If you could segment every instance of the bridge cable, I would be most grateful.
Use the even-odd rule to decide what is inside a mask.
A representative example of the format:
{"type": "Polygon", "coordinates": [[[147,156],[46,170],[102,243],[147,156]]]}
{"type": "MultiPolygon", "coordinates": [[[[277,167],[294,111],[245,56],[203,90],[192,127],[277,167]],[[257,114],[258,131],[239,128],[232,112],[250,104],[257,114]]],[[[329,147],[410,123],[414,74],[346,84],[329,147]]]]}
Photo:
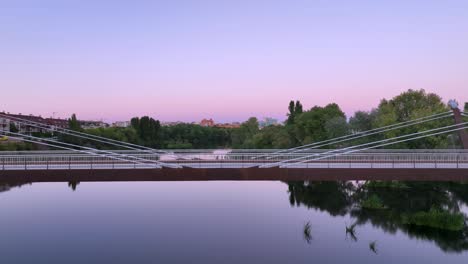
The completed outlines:
{"type": "Polygon", "coordinates": [[[158,153],[156,152],[168,153],[167,151],[159,150],[139,145],[127,142],[111,139],[87,133],[71,130],[37,122],[24,119],[1,113],[0,112],[0,116],[9,119],[14,120],[20,124],[22,120],[26,124],[31,126],[40,128],[55,132],[57,132],[74,136],[91,140],[116,146],[124,147],[130,149],[134,150],[145,151],[145,150],[149,153],[158,153]]]}
{"type": "Polygon", "coordinates": [[[15,139],[22,141],[31,143],[38,144],[51,147],[58,148],[71,151],[88,154],[97,156],[109,158],[122,161],[135,163],[136,164],[144,164],[146,163],[141,163],[129,160],[112,157],[107,155],[99,154],[95,152],[91,152],[69,148],[53,144],[32,140],[25,139],[24,137],[7,136],[10,138],[15,139]]]}
{"type": "MultiPolygon", "coordinates": [[[[24,137],[29,138],[28,142],[41,144],[45,142],[52,142],[50,143],[44,143],[48,145],[56,147],[69,150],[76,151],[76,149],[60,146],[60,144],[63,145],[80,148],[88,150],[93,152],[85,152],[85,153],[97,155],[104,157],[108,157],[112,158],[114,156],[120,156],[129,157],[133,159],[139,159],[133,156],[129,156],[117,153],[81,146],[69,143],[60,142],[53,140],[26,135],[25,134],[6,131],[4,130],[0,130],[1,133],[5,134],[10,134],[21,137],[15,137],[8,135],[8,137],[23,140],[24,137]],[[108,155],[100,154],[98,153],[104,153],[108,155]]],[[[123,159],[117,158],[121,160],[132,162],[139,164],[146,164],[144,163],[140,163],[136,161],[132,160],[123,159]]],[[[155,161],[149,160],[147,160],[153,162],[155,161]]]]}
{"type": "Polygon", "coordinates": [[[136,160],[143,161],[154,163],[163,166],[174,167],[178,167],[180,166],[175,166],[162,162],[151,160],[145,159],[130,155],[126,155],[119,153],[118,153],[102,150],[81,146],[69,143],[61,142],[44,138],[41,138],[23,134],[2,130],[0,130],[0,132],[1,132],[5,134],[10,134],[18,136],[25,137],[35,140],[35,144],[43,141],[47,142],[51,142],[55,144],[61,144],[67,146],[84,149],[93,151],[97,153],[104,153],[108,155],[100,155],[107,157],[115,159],[123,160],[136,163],[139,164],[146,164],[141,162],[133,161],[136,160]],[[134,159],[134,160],[128,160],[113,157],[115,156],[120,156],[122,157],[134,159]]]}
{"type": "MultiPolygon", "coordinates": [[[[75,135],[75,134],[71,132],[57,131],[43,124],[39,125],[33,124],[37,122],[32,123],[20,121],[15,120],[15,122],[29,126],[47,130],[53,132],[57,132],[61,134],[64,134],[74,136],[80,138],[93,140],[94,141],[112,145],[122,147],[133,150],[143,151],[143,150],[123,145],[124,144],[115,143],[111,142],[107,142],[104,140],[91,138],[86,136],[75,135]]],[[[155,152],[151,152],[149,153],[153,153],[155,152]]],[[[69,130],[72,131],[74,130],[69,130]]],[[[159,153],[154,153],[157,154],[159,153]]]]}
{"type": "Polygon", "coordinates": [[[467,129],[468,125],[463,127],[457,128],[445,131],[438,132],[426,135],[419,136],[414,138],[399,140],[399,141],[382,144],[361,149],[353,150],[347,152],[341,153],[337,153],[332,155],[321,157],[314,159],[296,162],[297,163],[290,163],[286,165],[281,165],[282,168],[291,166],[292,165],[303,163],[309,161],[313,161],[320,160],[337,156],[345,155],[367,150],[376,148],[384,146],[391,145],[395,144],[424,138],[437,135],[455,132],[460,130],[467,129]]]}
{"type": "Polygon", "coordinates": [[[292,153],[318,148],[334,144],[353,140],[389,131],[427,122],[452,116],[454,113],[448,112],[442,113],[415,119],[408,121],[373,129],[357,133],[317,142],[309,144],[275,152],[256,157],[254,159],[282,153],[286,152],[287,154],[292,153]]]}
{"type": "Polygon", "coordinates": [[[381,140],[376,141],[362,144],[348,147],[339,149],[332,150],[322,153],[318,153],[291,159],[278,162],[261,166],[262,167],[273,167],[280,164],[285,163],[292,161],[301,160],[316,156],[324,155],[336,152],[352,149],[379,143],[387,142],[389,141],[407,137],[411,137],[416,136],[420,134],[423,134],[440,130],[459,126],[463,125],[468,124],[468,122],[464,122],[466,123],[462,123],[443,127],[439,128],[431,129],[406,135],[404,135],[392,138],[381,140]]]}

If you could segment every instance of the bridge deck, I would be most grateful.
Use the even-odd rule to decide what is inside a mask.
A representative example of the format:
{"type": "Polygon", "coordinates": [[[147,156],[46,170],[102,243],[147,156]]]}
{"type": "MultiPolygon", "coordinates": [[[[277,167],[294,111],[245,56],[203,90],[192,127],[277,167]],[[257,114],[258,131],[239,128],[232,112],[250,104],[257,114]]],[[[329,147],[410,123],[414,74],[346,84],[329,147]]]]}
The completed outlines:
{"type": "Polygon", "coordinates": [[[459,150],[415,151],[400,150],[384,151],[375,151],[349,155],[342,155],[321,159],[327,150],[321,150],[314,153],[274,153],[231,152],[215,150],[211,151],[202,150],[198,152],[192,151],[177,152],[169,154],[115,152],[114,156],[103,156],[98,153],[94,154],[79,154],[67,152],[30,152],[0,153],[0,180],[49,181],[75,181],[123,180],[127,181],[136,180],[338,180],[365,180],[369,179],[406,180],[468,180],[468,152],[459,150]],[[300,163],[288,163],[278,164],[279,161],[308,157],[300,163]],[[273,165],[278,165],[272,168],[259,168],[263,165],[273,165]],[[181,168],[164,168],[169,165],[177,165],[181,168]],[[129,160],[122,160],[122,155],[128,155],[129,160]],[[134,158],[138,160],[130,160],[130,156],[134,158]]]}
{"type": "Polygon", "coordinates": [[[161,169],[106,169],[92,170],[88,169],[74,170],[22,170],[0,171],[0,181],[29,182],[56,182],[85,181],[205,181],[209,180],[224,181],[252,180],[253,181],[271,180],[276,181],[295,181],[354,180],[397,180],[420,181],[468,181],[468,169],[452,169],[448,168],[430,169],[419,168],[407,169],[402,168],[388,169],[337,168],[333,169],[315,168],[302,169],[298,168],[291,169],[273,168],[226,168],[198,169],[186,168],[178,169],[165,168],[161,169]]]}

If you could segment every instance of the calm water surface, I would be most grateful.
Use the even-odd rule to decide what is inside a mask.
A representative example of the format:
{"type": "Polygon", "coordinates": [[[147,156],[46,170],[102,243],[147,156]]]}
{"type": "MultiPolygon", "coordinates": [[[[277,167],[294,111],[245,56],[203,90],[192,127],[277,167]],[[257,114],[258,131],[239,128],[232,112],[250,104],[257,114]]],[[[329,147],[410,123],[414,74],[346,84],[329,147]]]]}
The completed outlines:
{"type": "Polygon", "coordinates": [[[467,215],[468,185],[455,183],[409,183],[395,187],[368,186],[362,183],[340,182],[285,183],[279,182],[113,182],[69,184],[65,183],[3,184],[0,195],[0,247],[1,263],[468,263],[468,235],[466,224],[454,231],[439,228],[405,224],[403,219],[419,212],[427,212],[432,208],[438,208],[454,215],[467,215]],[[362,206],[371,197],[378,197],[377,209],[362,206]]]}

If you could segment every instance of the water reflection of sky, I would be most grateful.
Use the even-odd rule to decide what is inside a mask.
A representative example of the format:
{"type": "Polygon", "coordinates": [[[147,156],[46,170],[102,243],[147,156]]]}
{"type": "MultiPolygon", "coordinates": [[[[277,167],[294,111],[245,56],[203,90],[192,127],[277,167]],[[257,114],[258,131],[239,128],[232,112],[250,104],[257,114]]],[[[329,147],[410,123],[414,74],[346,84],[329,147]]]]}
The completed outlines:
{"type": "Polygon", "coordinates": [[[323,263],[444,263],[466,263],[468,252],[454,253],[445,253],[432,241],[411,238],[401,231],[391,234],[368,223],[356,227],[357,242],[346,236],[345,227],[354,221],[349,215],[332,217],[327,211],[308,209],[304,206],[292,207],[289,202],[288,185],[280,182],[134,182],[130,183],[80,183],[74,192],[64,183],[36,183],[0,193],[0,208],[2,212],[0,219],[0,251],[3,263],[323,263]],[[303,227],[309,220],[311,225],[311,244],[306,243],[303,236],[303,227]],[[371,241],[376,241],[377,255],[368,248],[371,241]]]}

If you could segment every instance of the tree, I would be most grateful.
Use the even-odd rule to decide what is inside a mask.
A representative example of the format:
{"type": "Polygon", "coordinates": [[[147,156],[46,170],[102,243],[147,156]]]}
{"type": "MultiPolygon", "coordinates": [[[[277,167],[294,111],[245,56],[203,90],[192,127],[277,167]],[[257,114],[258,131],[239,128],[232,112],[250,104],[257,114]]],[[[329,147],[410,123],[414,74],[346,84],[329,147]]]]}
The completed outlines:
{"type": "Polygon", "coordinates": [[[466,102],[464,106],[464,112],[468,112],[468,102],[466,102]]]}
{"type": "Polygon", "coordinates": [[[357,111],[349,120],[349,125],[351,132],[356,133],[370,130],[372,129],[372,125],[376,117],[376,110],[374,110],[370,112],[362,111],[357,111]]]}
{"type": "Polygon", "coordinates": [[[293,100],[291,100],[288,107],[289,112],[287,115],[288,117],[286,123],[287,125],[291,125],[294,124],[295,117],[302,113],[303,113],[303,107],[299,100],[295,102],[295,104],[293,100]]]}
{"type": "Polygon", "coordinates": [[[291,100],[288,107],[289,113],[287,114],[288,118],[287,119],[286,124],[291,125],[294,123],[295,113],[295,105],[293,100],[291,100]]]}
{"type": "Polygon", "coordinates": [[[299,102],[301,101],[296,101],[295,108],[295,115],[299,115],[299,114],[303,113],[303,107],[301,103],[299,102]]]}
{"type": "MultiPolygon", "coordinates": [[[[431,93],[426,93],[424,89],[418,90],[411,90],[411,89],[389,100],[382,100],[378,107],[376,117],[374,121],[373,127],[381,127],[395,124],[448,111],[448,107],[444,104],[442,100],[438,95],[431,93]]],[[[402,135],[414,133],[429,129],[441,127],[453,124],[452,119],[446,118],[403,128],[386,132],[382,135],[386,138],[391,138],[402,135]]],[[[396,148],[446,148],[448,142],[447,135],[441,135],[430,137],[392,146],[396,148]]]]}
{"type": "Polygon", "coordinates": [[[337,104],[333,103],[323,107],[315,106],[311,109],[297,116],[295,120],[294,129],[296,137],[299,141],[299,143],[304,144],[320,141],[332,138],[337,134],[342,134],[347,128],[343,130],[343,126],[346,122],[346,117],[344,113],[337,104]],[[337,133],[332,131],[333,127],[338,124],[339,123],[342,130],[337,133]],[[342,118],[340,119],[334,119],[336,118],[342,118]]]}
{"type": "Polygon", "coordinates": [[[139,130],[139,125],[140,127],[139,123],[140,119],[137,117],[135,117],[131,119],[130,124],[131,122],[131,127],[132,127],[137,130],[139,130]]]}
{"type": "Polygon", "coordinates": [[[284,127],[280,126],[267,126],[254,135],[252,139],[252,143],[254,148],[261,149],[269,149],[284,148],[288,148],[292,146],[290,139],[289,141],[289,136],[287,132],[284,127]]]}
{"type": "Polygon", "coordinates": [[[250,148],[254,147],[253,139],[254,135],[258,133],[259,131],[259,126],[258,121],[256,117],[251,117],[245,122],[241,124],[240,128],[235,129],[232,133],[232,141],[233,147],[238,148],[250,148]]]}
{"type": "Polygon", "coordinates": [[[139,137],[143,144],[152,147],[157,147],[160,142],[160,132],[161,126],[159,120],[156,120],[147,116],[140,117],[142,118],[135,117],[131,119],[131,125],[136,131],[139,137]]]}
{"type": "Polygon", "coordinates": [[[348,134],[349,128],[348,124],[345,118],[346,117],[338,116],[330,119],[326,121],[325,126],[325,130],[328,138],[335,138],[346,135],[348,134]]]}
{"type": "Polygon", "coordinates": [[[68,120],[68,125],[70,130],[77,131],[82,131],[81,125],[77,119],[76,114],[72,114],[71,118],[69,119],[68,120]]]}
{"type": "MultiPolygon", "coordinates": [[[[83,138],[72,135],[60,133],[56,136],[58,136],[59,141],[67,143],[76,145],[81,146],[86,142],[83,138]]],[[[72,114],[72,115],[68,120],[68,126],[70,130],[82,132],[83,130],[76,116],[76,114],[72,114]]],[[[91,145],[90,141],[86,144],[91,145]]]]}
{"type": "MultiPolygon", "coordinates": [[[[87,129],[86,132],[87,133],[98,136],[115,140],[132,143],[139,144],[139,139],[136,130],[132,127],[123,128],[117,127],[112,127],[104,128],[100,127],[100,128],[87,129]]],[[[90,147],[94,147],[100,149],[114,149],[117,147],[114,145],[110,145],[102,143],[90,141],[86,143],[90,147]]]]}
{"type": "MultiPolygon", "coordinates": [[[[378,111],[377,109],[373,109],[373,110],[369,112],[363,111],[357,111],[349,120],[349,127],[350,133],[354,134],[362,132],[368,131],[375,128],[374,125],[376,122],[378,111]]],[[[353,144],[361,144],[378,140],[384,138],[378,134],[372,134],[374,135],[369,135],[355,139],[351,141],[345,142],[350,145],[353,144]]]]}

